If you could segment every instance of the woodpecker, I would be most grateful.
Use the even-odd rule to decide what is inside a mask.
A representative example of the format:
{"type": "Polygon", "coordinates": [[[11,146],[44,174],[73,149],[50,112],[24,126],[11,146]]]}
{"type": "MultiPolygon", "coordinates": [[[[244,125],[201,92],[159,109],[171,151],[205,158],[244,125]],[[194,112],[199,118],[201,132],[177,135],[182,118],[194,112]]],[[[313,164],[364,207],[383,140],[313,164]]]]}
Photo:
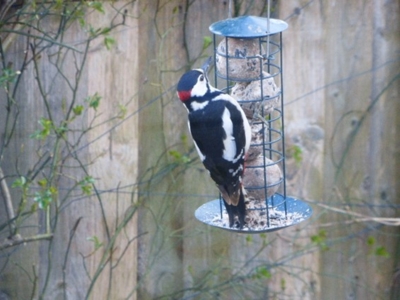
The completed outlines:
{"type": "Polygon", "coordinates": [[[188,126],[198,154],[203,164],[216,184],[222,196],[229,218],[229,226],[233,228],[234,222],[237,215],[240,229],[245,223],[245,192],[242,182],[245,158],[250,145],[251,137],[251,128],[243,110],[235,98],[210,85],[207,75],[207,70],[210,64],[210,59],[199,69],[194,69],[184,74],[180,79],[177,86],[177,95],[188,111],[188,126]]]}

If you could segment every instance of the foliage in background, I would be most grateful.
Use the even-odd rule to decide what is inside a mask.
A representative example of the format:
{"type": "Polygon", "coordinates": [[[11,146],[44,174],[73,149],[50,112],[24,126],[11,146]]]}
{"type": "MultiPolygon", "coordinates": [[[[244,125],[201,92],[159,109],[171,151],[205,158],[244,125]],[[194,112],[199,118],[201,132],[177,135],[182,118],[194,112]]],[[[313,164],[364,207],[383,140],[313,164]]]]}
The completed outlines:
{"type": "MultiPolygon", "coordinates": [[[[96,163],[96,158],[89,163],[82,150],[87,146],[87,135],[95,128],[107,123],[111,126],[115,120],[125,121],[128,107],[124,104],[119,104],[119,113],[105,121],[99,121],[100,117],[98,110],[102,103],[102,96],[98,94],[81,96],[82,78],[85,71],[88,53],[94,41],[101,39],[105,48],[111,50],[116,43],[112,33],[117,29],[124,27],[127,9],[113,7],[114,16],[108,26],[99,28],[92,26],[87,17],[90,13],[100,19],[104,16],[107,3],[100,1],[73,1],[55,0],[53,1],[0,1],[0,83],[1,107],[6,110],[2,113],[0,148],[0,190],[7,214],[0,221],[0,275],[14,264],[26,274],[31,285],[26,287],[26,293],[31,295],[31,299],[43,299],[49,297],[49,292],[54,288],[48,285],[52,267],[62,260],[65,270],[81,218],[77,219],[71,231],[68,249],[63,253],[52,254],[54,247],[54,235],[60,225],[60,217],[64,209],[76,201],[81,201],[96,198],[101,209],[103,206],[101,192],[96,185],[96,180],[88,171],[88,166],[96,163]],[[34,158],[29,165],[21,165],[26,159],[10,161],[14,150],[14,143],[18,138],[22,113],[25,109],[23,78],[33,74],[35,79],[32,90],[24,92],[35,94],[35,106],[42,109],[35,128],[23,128],[27,133],[22,142],[33,146],[34,153],[20,152],[25,156],[34,158]],[[47,268],[24,265],[14,261],[14,257],[22,247],[35,247],[34,241],[41,241],[48,254],[47,268]],[[53,80],[60,82],[67,88],[60,97],[44,79],[46,75],[40,67],[44,59],[48,65],[47,72],[54,72],[53,80]],[[17,53],[9,52],[15,42],[24,43],[26,48],[17,53]],[[80,40],[68,41],[65,37],[72,31],[79,32],[80,40]],[[72,75],[66,71],[74,68],[72,75]],[[88,115],[93,117],[87,121],[88,115]]],[[[124,232],[126,226],[136,213],[137,207],[133,205],[121,217],[115,229],[109,228],[105,213],[102,220],[98,220],[106,229],[109,234],[107,240],[101,241],[96,236],[88,237],[88,243],[93,241],[93,253],[82,258],[83,265],[94,252],[100,251],[102,256],[94,274],[86,274],[90,281],[87,291],[80,291],[87,299],[91,295],[94,285],[104,270],[110,271],[118,266],[118,261],[110,265],[110,258],[115,248],[116,238],[124,232]]],[[[136,237],[128,242],[117,260],[122,258],[136,237]]],[[[68,293],[68,282],[63,286],[65,298],[68,293]]],[[[0,295],[5,297],[6,293],[0,291],[0,295]]],[[[130,103],[125,98],[122,103],[130,103]]]]}

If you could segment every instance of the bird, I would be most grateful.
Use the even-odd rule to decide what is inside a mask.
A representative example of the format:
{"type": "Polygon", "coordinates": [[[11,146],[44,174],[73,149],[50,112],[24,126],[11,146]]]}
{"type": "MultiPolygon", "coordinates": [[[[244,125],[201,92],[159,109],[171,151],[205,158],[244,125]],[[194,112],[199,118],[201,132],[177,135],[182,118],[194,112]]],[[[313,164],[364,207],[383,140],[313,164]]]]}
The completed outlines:
{"type": "Polygon", "coordinates": [[[201,68],[191,70],[182,75],[177,85],[177,95],[188,112],[188,127],[198,154],[204,166],[209,172],[211,178],[216,184],[221,194],[229,219],[229,224],[231,228],[235,225],[242,229],[245,224],[246,209],[245,202],[245,196],[246,192],[242,183],[245,166],[246,155],[250,147],[251,139],[251,128],[243,110],[236,99],[211,85],[207,75],[207,71],[211,63],[210,57],[201,68]]]}

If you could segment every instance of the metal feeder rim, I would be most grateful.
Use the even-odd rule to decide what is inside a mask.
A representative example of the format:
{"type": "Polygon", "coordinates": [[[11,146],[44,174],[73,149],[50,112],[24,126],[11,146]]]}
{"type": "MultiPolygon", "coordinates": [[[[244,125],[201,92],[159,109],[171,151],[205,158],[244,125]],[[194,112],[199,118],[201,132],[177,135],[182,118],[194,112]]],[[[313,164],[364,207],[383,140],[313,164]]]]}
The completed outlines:
{"type": "Polygon", "coordinates": [[[266,40],[262,39],[261,38],[261,43],[265,43],[265,44],[269,43],[270,45],[268,46],[273,46],[273,47],[277,49],[275,50],[271,49],[271,47],[270,48],[270,50],[269,55],[272,56],[280,52],[281,50],[281,44],[276,42],[272,40],[264,39],[266,40]]]}
{"type": "MultiPolygon", "coordinates": [[[[278,165],[281,160],[283,155],[280,153],[278,153],[281,158],[278,159],[280,160],[274,161],[270,160],[273,162],[269,163],[265,163],[260,165],[246,165],[246,169],[249,168],[249,169],[256,168],[270,167],[271,166],[278,165]]],[[[271,159],[268,157],[263,157],[269,159],[271,159]]],[[[269,150],[265,150],[268,151],[270,150],[270,149],[267,149],[269,150]]],[[[272,152],[273,148],[272,150],[271,148],[271,152],[272,152]]]]}
{"type": "Polygon", "coordinates": [[[288,28],[288,24],[282,20],[270,18],[269,21],[269,33],[268,30],[268,20],[269,19],[255,16],[239,16],[241,17],[227,19],[220,21],[214,23],[209,26],[209,30],[214,34],[227,37],[247,39],[252,38],[257,38],[275,34],[282,32],[288,28]]]}
{"type": "MultiPolygon", "coordinates": [[[[254,144],[252,143],[249,145],[254,146],[272,145],[282,140],[282,132],[272,128],[268,130],[272,131],[270,132],[274,132],[279,136],[276,139],[268,141],[264,141],[261,143],[254,144]]],[[[264,150],[273,151],[274,151],[274,149],[270,149],[268,148],[264,150]]],[[[281,154],[281,153],[275,150],[275,153],[281,154]]]]}
{"type": "MultiPolygon", "coordinates": [[[[263,101],[267,101],[272,100],[279,97],[276,97],[281,95],[279,94],[276,96],[263,100],[238,100],[239,104],[257,103],[261,103],[263,101]]],[[[276,121],[281,119],[282,118],[282,114],[281,111],[274,107],[274,111],[278,113],[275,113],[275,115],[277,116],[265,121],[269,124],[271,124],[276,121]]],[[[266,124],[262,121],[253,121],[252,125],[253,124],[259,125],[262,124],[266,124]]],[[[272,111],[271,113],[266,114],[268,115],[272,115],[272,111]]],[[[282,132],[278,130],[277,130],[275,131],[282,132]]]]}
{"type": "Polygon", "coordinates": [[[268,205],[268,209],[272,209],[281,206],[285,206],[286,204],[287,199],[291,197],[286,197],[282,194],[278,192],[275,193],[275,194],[270,197],[266,199],[268,205]],[[278,204],[277,201],[280,201],[278,204]]]}
{"type": "Polygon", "coordinates": [[[259,190],[272,188],[272,187],[280,185],[283,181],[283,177],[279,177],[281,178],[277,181],[273,183],[268,184],[264,186],[246,186],[246,190],[254,191],[259,190]]]}
{"type": "MultiPolygon", "coordinates": [[[[223,79],[227,81],[242,82],[249,82],[256,81],[260,80],[260,76],[243,79],[233,76],[228,76],[225,74],[220,73],[217,69],[216,73],[218,78],[223,79]]],[[[275,73],[274,72],[273,77],[275,77],[281,74],[279,73],[275,73]]]]}
{"type": "Polygon", "coordinates": [[[216,73],[218,77],[224,79],[228,81],[243,82],[248,82],[262,80],[267,79],[273,77],[273,78],[278,77],[281,73],[281,69],[278,65],[271,63],[264,63],[262,64],[270,68],[269,73],[267,70],[267,74],[268,72],[270,76],[259,76],[243,79],[237,78],[234,76],[229,76],[225,74],[220,73],[217,69],[216,72],[216,73]],[[275,73],[270,73],[272,68],[276,68],[277,69],[275,73]]]}
{"type": "Polygon", "coordinates": [[[244,100],[238,99],[237,100],[240,104],[257,103],[261,102],[268,103],[268,101],[271,101],[275,99],[280,97],[280,90],[277,94],[271,97],[269,96],[264,96],[263,99],[248,99],[244,100]]]}
{"type": "MultiPolygon", "coordinates": [[[[223,52],[219,52],[218,47],[215,49],[215,53],[222,57],[230,59],[255,59],[274,60],[275,58],[275,54],[280,53],[281,49],[279,44],[272,41],[268,43],[275,48],[273,49],[270,48],[269,57],[268,59],[267,54],[267,53],[262,54],[258,54],[250,56],[243,57],[239,57],[232,55],[227,54],[229,53],[223,52]]],[[[267,43],[267,41],[265,41],[261,40],[261,43],[267,43]]]]}
{"type": "MultiPolygon", "coordinates": [[[[285,199],[282,194],[278,193],[276,193],[270,197],[267,198],[269,199],[263,200],[258,200],[271,204],[267,206],[260,208],[250,208],[246,210],[251,211],[252,211],[269,210],[267,211],[277,208],[275,207],[283,206],[286,204],[286,200],[282,200],[282,201],[276,204],[273,204],[272,202],[272,198],[276,198],[280,197],[281,199],[285,199]]],[[[219,200],[222,201],[222,199],[219,200]]]]}
{"type": "MultiPolygon", "coordinates": [[[[270,166],[274,164],[277,164],[283,161],[285,158],[282,153],[274,149],[270,149],[268,148],[263,151],[266,152],[270,152],[270,154],[274,153],[275,154],[279,157],[278,158],[273,160],[273,164],[265,164],[266,167],[270,166]]],[[[254,168],[259,168],[264,167],[264,164],[260,166],[254,166],[254,168]]],[[[269,159],[272,160],[272,158],[268,156],[265,155],[265,152],[264,154],[264,156],[269,159]]],[[[253,166],[246,165],[246,168],[253,168],[253,166]]],[[[250,145],[253,146],[257,147],[257,145],[250,145]]]]}
{"type": "Polygon", "coordinates": [[[242,229],[226,227],[211,222],[213,217],[220,216],[220,211],[221,207],[219,199],[213,200],[202,205],[195,211],[195,217],[200,221],[207,225],[228,231],[237,233],[256,234],[266,232],[270,232],[275,231],[286,228],[291,226],[296,225],[306,220],[311,217],[313,211],[310,205],[305,202],[300,200],[293,197],[286,197],[285,202],[281,204],[282,207],[279,206],[279,211],[285,212],[284,204],[286,204],[287,212],[290,213],[296,212],[301,214],[301,218],[295,219],[292,223],[279,226],[274,226],[270,225],[268,228],[260,230],[251,230],[244,228],[242,229]]]}

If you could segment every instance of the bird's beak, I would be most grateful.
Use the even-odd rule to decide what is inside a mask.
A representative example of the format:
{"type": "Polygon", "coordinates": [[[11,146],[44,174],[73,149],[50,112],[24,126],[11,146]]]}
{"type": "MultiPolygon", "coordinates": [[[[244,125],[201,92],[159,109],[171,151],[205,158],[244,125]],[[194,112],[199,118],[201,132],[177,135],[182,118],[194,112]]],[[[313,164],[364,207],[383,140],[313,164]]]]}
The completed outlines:
{"type": "Polygon", "coordinates": [[[211,56],[205,61],[205,62],[202,66],[201,68],[204,72],[206,75],[208,71],[212,61],[213,60],[211,56]]]}

